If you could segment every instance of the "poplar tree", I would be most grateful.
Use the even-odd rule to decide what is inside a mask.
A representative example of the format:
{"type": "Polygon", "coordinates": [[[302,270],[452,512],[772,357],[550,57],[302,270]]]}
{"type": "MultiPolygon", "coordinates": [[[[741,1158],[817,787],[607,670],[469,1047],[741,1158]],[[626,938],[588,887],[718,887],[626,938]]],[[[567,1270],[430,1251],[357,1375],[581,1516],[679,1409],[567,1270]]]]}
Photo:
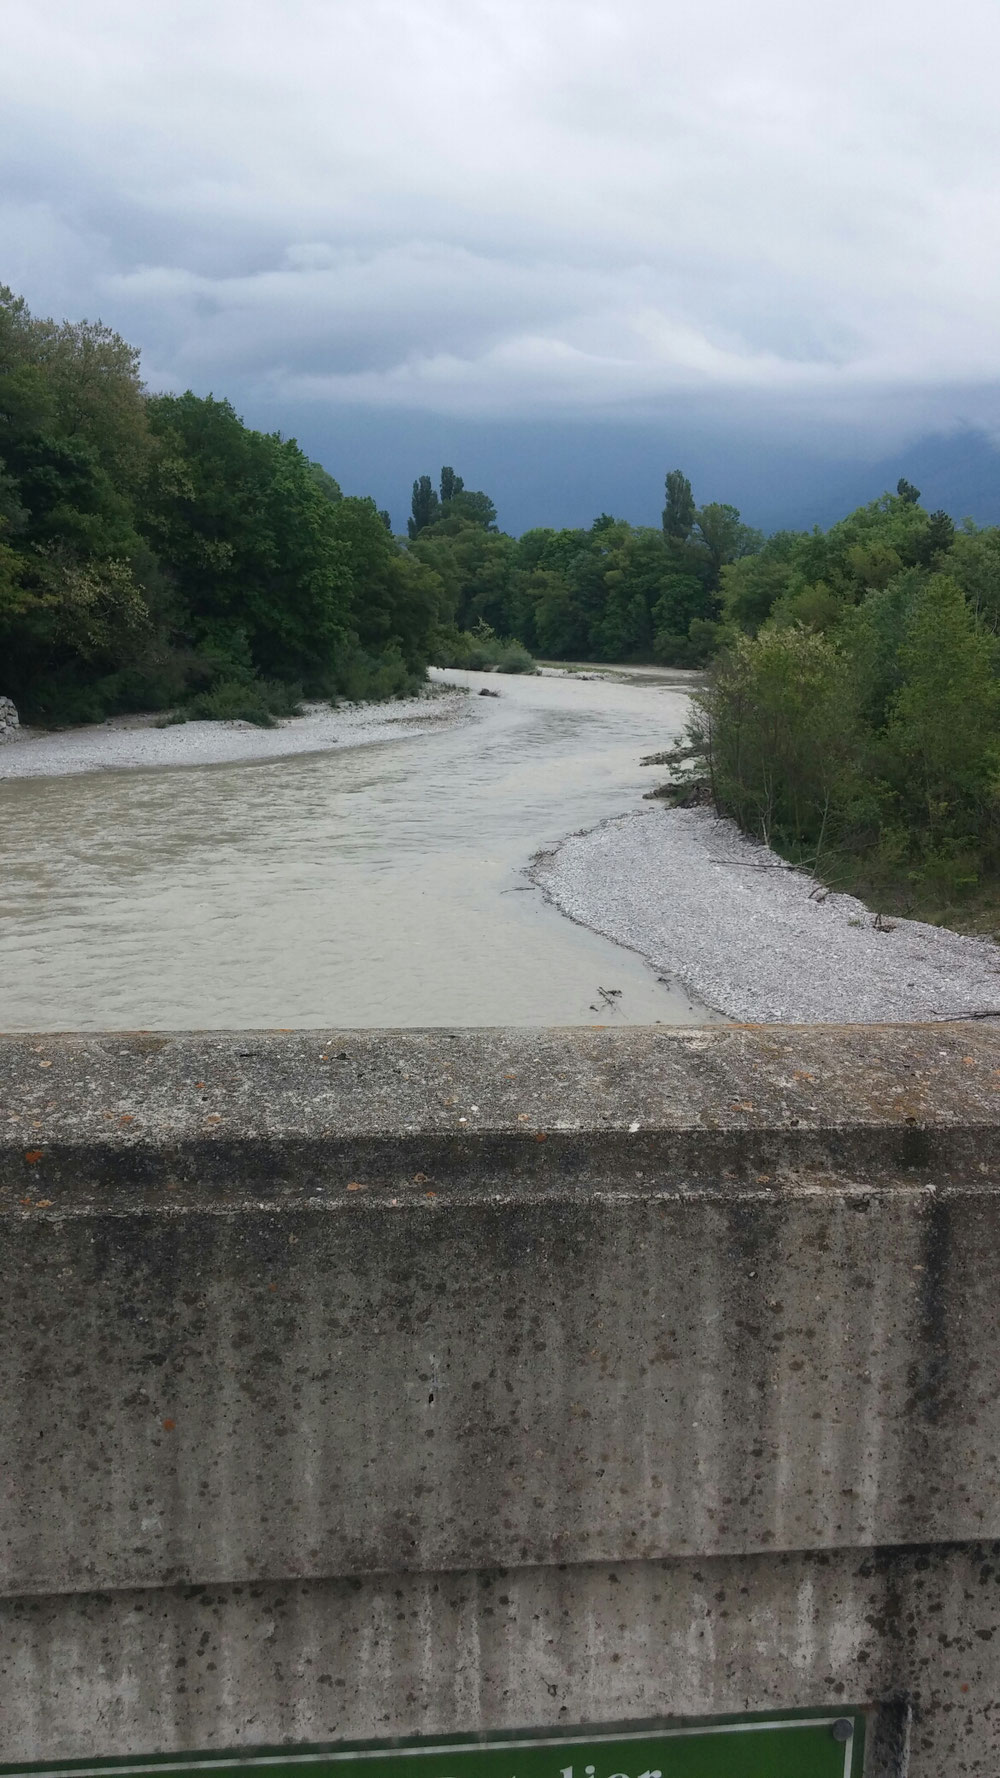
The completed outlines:
{"type": "Polygon", "coordinates": [[[695,518],[695,505],[690,480],[678,469],[667,473],[665,480],[666,503],[662,517],[664,537],[683,543],[689,537],[695,518]]]}

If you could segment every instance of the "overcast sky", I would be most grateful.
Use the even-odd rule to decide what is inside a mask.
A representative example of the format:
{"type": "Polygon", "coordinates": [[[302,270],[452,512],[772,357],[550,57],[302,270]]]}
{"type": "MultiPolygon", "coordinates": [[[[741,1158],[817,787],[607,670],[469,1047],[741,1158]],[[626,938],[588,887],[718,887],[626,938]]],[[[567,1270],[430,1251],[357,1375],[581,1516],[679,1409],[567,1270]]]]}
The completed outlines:
{"type": "Polygon", "coordinates": [[[244,411],[334,417],[350,408],[484,422],[644,419],[681,412],[880,441],[970,420],[1000,430],[1000,4],[983,0],[654,0],[6,0],[0,61],[0,275],[38,312],[103,318],[141,346],[150,385],[231,394],[244,411]]]}

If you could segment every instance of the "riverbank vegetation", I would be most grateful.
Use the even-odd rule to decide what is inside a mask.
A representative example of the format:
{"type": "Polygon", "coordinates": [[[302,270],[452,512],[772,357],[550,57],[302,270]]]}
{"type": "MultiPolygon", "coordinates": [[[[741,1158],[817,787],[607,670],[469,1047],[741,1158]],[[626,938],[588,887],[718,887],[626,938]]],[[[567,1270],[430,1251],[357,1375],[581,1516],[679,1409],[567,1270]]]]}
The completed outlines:
{"type": "Polygon", "coordinates": [[[9,290],[0,291],[0,654],[3,688],[28,720],[50,724],[86,722],[120,711],[173,708],[193,714],[267,721],[305,696],[386,697],[413,691],[422,683],[441,614],[434,573],[399,545],[371,500],[343,497],[337,482],[288,439],[247,428],[227,401],[192,395],[148,395],[142,386],[137,352],[102,324],[38,321],[9,290]]]}
{"type": "Polygon", "coordinates": [[[718,653],[696,707],[686,747],[671,756],[679,798],[708,797],[743,828],[836,888],[848,889],[882,909],[994,931],[1000,919],[1000,530],[956,529],[947,514],[925,512],[916,489],[905,483],[823,533],[781,534],[722,571],[718,653]]]}
{"type": "Polygon", "coordinates": [[[668,757],[682,769],[676,795],[705,799],[792,861],[809,864],[823,881],[896,911],[994,930],[1000,919],[1000,529],[955,524],[947,513],[926,511],[908,481],[823,531],[760,535],[728,504],[697,506],[688,479],[678,469],[667,476],[661,529],[636,527],[603,514],[588,530],[534,530],[519,539],[462,524],[443,496],[422,506],[430,479],[415,484],[410,548],[449,586],[457,623],[467,635],[479,623],[551,659],[661,663],[707,669],[687,749],[668,757]]]}

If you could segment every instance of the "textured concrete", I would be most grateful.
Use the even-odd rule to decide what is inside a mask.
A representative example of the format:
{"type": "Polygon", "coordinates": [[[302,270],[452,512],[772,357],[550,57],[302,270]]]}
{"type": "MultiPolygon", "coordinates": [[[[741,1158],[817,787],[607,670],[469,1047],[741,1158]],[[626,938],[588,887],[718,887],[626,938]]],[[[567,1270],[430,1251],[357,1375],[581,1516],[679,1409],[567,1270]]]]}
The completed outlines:
{"type": "MultiPolygon", "coordinates": [[[[1000,1538],[1000,1200],[995,1137],[1000,1038],[995,1026],[525,1033],[282,1034],[0,1039],[0,1184],[6,1280],[0,1314],[2,1418],[4,1655],[13,1675],[0,1716],[0,1759],[42,1757],[844,1703],[880,1705],[886,1725],[914,1712],[909,1769],[917,1778],[998,1770],[990,1711],[1000,1683],[992,1539],[1000,1538]]],[[[885,1740],[871,1772],[893,1769],[885,1740]]]]}
{"type": "Polygon", "coordinates": [[[877,1699],[882,1705],[882,1762],[870,1770],[893,1771],[885,1745],[904,1738],[913,1712],[911,1774],[996,1773],[1000,1768],[995,1652],[1000,1566],[995,1546],[956,1550],[694,1559],[675,1562],[181,1589],[22,1600],[0,1605],[0,1691],[5,1701],[5,1757],[64,1756],[98,1748],[111,1755],[137,1751],[136,1718],[144,1724],[143,1744],[166,1751],[524,1728],[800,1707],[823,1709],[877,1699]]]}

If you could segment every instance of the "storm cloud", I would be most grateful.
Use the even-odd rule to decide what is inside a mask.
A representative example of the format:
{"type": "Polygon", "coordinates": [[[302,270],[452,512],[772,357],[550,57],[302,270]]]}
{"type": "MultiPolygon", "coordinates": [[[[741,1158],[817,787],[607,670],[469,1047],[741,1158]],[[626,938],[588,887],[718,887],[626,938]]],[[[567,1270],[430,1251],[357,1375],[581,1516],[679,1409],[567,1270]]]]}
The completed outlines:
{"type": "Polygon", "coordinates": [[[653,415],[672,406],[785,416],[789,425],[905,431],[965,421],[1000,427],[1000,114],[996,102],[1000,15],[994,0],[961,0],[946,12],[928,0],[702,0],[696,8],[669,0],[359,0],[37,1],[6,13],[0,91],[2,276],[43,313],[100,316],[142,345],[150,385],[234,393],[252,405],[423,411],[468,420],[653,415]]]}

